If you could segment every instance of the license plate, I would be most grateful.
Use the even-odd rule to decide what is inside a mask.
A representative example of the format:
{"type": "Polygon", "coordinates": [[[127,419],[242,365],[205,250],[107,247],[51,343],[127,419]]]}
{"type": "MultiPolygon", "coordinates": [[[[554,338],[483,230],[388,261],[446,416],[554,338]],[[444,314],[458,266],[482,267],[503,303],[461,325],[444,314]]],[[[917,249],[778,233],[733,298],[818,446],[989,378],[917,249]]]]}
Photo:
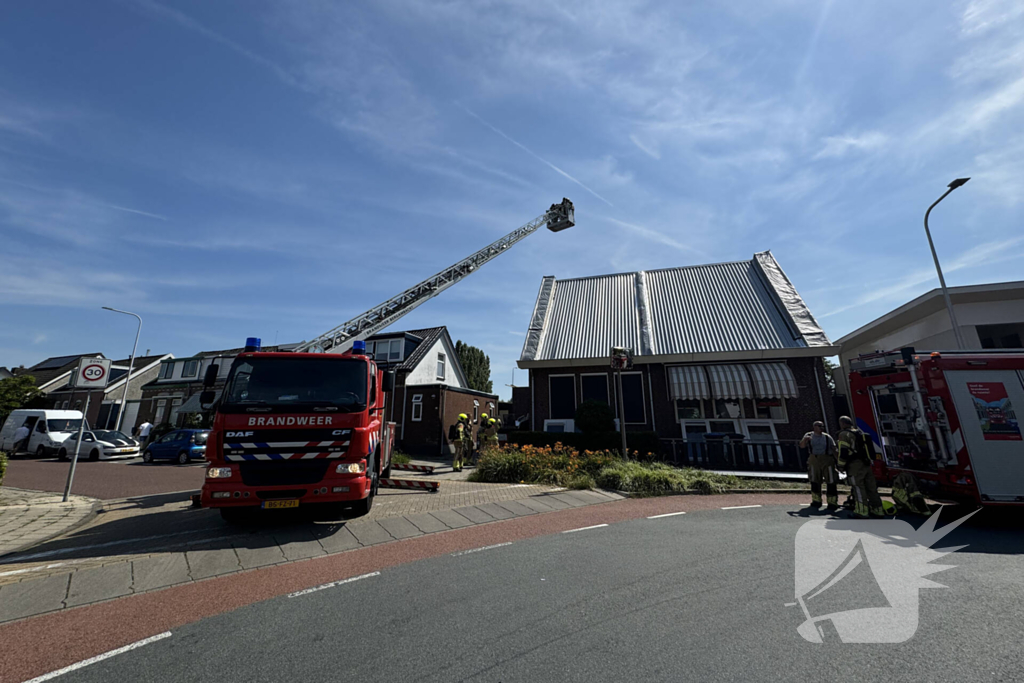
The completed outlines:
{"type": "Polygon", "coordinates": [[[294,508],[299,506],[299,499],[292,499],[290,500],[270,500],[262,502],[262,507],[265,509],[273,509],[294,508]]]}

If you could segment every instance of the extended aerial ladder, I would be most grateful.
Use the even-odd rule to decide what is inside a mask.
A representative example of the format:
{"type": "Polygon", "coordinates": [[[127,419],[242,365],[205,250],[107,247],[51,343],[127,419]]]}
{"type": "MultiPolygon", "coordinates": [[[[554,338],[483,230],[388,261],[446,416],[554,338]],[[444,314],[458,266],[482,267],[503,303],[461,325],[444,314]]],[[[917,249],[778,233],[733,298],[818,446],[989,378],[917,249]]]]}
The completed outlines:
{"type": "Polygon", "coordinates": [[[545,225],[554,233],[574,226],[574,205],[569,199],[564,198],[561,203],[552,205],[546,212],[464,259],[384,302],[345,322],[309,341],[303,342],[295,348],[295,352],[343,352],[355,342],[364,339],[389,326],[417,307],[468,276],[483,265],[505,252],[513,245],[532,234],[545,225]]]}

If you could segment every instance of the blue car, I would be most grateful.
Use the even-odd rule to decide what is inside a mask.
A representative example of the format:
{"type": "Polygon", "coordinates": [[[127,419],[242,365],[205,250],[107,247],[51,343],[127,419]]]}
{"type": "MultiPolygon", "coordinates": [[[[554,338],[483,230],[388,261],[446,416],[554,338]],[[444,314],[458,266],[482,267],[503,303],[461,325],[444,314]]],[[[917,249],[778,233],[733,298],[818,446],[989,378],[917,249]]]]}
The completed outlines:
{"type": "Polygon", "coordinates": [[[143,461],[151,464],[154,460],[167,459],[176,460],[180,465],[188,464],[192,459],[204,459],[209,430],[197,429],[180,429],[168,433],[147,445],[143,453],[143,461]]]}

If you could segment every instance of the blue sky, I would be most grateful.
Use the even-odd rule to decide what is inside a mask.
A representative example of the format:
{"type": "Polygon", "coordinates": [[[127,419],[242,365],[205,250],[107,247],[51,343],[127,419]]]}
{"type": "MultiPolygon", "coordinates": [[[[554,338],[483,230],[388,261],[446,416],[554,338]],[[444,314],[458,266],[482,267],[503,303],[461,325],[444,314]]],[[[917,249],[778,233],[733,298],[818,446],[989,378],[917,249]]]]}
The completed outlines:
{"type": "Polygon", "coordinates": [[[391,296],[538,215],[565,195],[577,203],[577,228],[558,234],[540,232],[398,323],[398,329],[447,324],[453,336],[481,347],[491,356],[494,383],[506,395],[542,275],[566,277],[750,258],[755,251],[771,249],[833,340],[937,284],[921,225],[924,210],[955,176],[974,177],[933,213],[931,225],[950,285],[1021,279],[1024,118],[1024,5],[1017,0],[862,2],[768,0],[703,3],[377,0],[373,2],[94,2],[9,3],[0,30],[0,365],[30,365],[47,356],[98,350],[115,358],[129,355],[135,321],[99,310],[104,305],[136,311],[145,318],[140,348],[180,355],[239,345],[247,335],[285,342],[309,338],[391,296]]]}

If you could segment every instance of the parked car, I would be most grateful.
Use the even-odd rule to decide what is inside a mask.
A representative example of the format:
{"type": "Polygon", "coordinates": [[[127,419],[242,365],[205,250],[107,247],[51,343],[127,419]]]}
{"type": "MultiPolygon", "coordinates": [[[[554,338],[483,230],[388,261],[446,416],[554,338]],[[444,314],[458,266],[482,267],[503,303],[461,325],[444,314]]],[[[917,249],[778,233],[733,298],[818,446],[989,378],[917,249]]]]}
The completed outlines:
{"type": "Polygon", "coordinates": [[[19,409],[11,412],[0,431],[0,451],[12,451],[15,445],[15,435],[18,428],[24,425],[30,429],[28,442],[17,452],[29,452],[41,457],[58,453],[64,441],[73,434],[77,434],[83,415],[79,410],[19,409]]]}
{"type": "Polygon", "coordinates": [[[148,445],[143,453],[143,460],[148,463],[161,459],[174,459],[180,464],[186,464],[195,459],[204,459],[209,430],[201,429],[181,429],[172,431],[160,437],[148,445]]]}
{"type": "MultiPolygon", "coordinates": [[[[94,461],[102,459],[135,458],[139,453],[139,442],[120,431],[106,430],[92,430],[83,432],[81,446],[79,450],[79,458],[87,458],[94,461]]],[[[76,449],[78,434],[74,433],[62,443],[58,454],[61,460],[65,460],[72,457],[76,449]]]]}

